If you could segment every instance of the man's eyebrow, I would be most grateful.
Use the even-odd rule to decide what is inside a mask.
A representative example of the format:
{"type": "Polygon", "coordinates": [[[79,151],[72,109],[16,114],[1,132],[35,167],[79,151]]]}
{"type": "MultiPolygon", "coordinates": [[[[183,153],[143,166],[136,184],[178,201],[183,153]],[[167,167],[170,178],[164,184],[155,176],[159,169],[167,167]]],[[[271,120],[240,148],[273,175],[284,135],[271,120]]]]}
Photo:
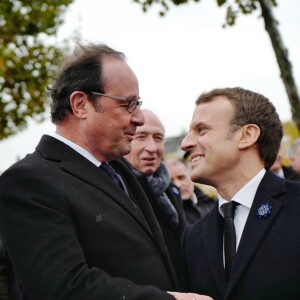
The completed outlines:
{"type": "Polygon", "coordinates": [[[208,124],[201,121],[197,122],[199,121],[196,121],[191,124],[191,128],[198,128],[202,126],[207,126],[205,127],[210,126],[208,124]]]}
{"type": "Polygon", "coordinates": [[[135,135],[143,134],[144,135],[149,134],[149,132],[145,131],[138,131],[140,132],[136,132],[135,135]]]}
{"type": "Polygon", "coordinates": [[[155,133],[147,131],[138,131],[140,132],[136,132],[135,135],[141,135],[139,134],[144,135],[150,135],[159,136],[157,135],[164,137],[164,133],[160,132],[155,132],[155,133]]]}

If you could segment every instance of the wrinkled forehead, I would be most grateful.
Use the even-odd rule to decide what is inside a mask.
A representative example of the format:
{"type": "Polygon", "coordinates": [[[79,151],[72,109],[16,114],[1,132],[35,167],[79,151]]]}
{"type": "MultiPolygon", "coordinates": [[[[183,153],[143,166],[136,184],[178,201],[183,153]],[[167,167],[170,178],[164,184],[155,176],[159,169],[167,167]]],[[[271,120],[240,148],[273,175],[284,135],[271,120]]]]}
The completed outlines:
{"type": "Polygon", "coordinates": [[[156,137],[161,137],[163,140],[164,136],[164,132],[161,127],[155,126],[156,125],[145,124],[143,126],[139,126],[137,127],[135,135],[144,135],[156,137]]]}
{"type": "Polygon", "coordinates": [[[171,175],[172,176],[180,176],[185,175],[183,176],[188,176],[190,175],[189,171],[186,166],[182,163],[178,163],[180,162],[169,165],[167,165],[167,168],[171,175]]]}
{"type": "Polygon", "coordinates": [[[161,121],[158,117],[158,116],[153,113],[153,112],[146,110],[142,110],[142,111],[144,115],[145,121],[144,125],[137,127],[137,133],[142,133],[155,134],[159,135],[164,136],[165,132],[164,126],[163,125],[161,121]]]}

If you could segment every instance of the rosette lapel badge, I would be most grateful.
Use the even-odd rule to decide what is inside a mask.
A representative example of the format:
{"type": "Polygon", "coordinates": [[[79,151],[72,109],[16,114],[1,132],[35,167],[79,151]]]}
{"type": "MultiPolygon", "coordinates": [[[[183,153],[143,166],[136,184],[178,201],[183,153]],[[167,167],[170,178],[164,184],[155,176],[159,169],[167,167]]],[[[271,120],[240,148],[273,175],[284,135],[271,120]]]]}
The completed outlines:
{"type": "Polygon", "coordinates": [[[259,208],[257,209],[256,216],[261,219],[264,218],[266,218],[270,216],[272,212],[272,206],[268,203],[264,204],[261,204],[259,208]]]}

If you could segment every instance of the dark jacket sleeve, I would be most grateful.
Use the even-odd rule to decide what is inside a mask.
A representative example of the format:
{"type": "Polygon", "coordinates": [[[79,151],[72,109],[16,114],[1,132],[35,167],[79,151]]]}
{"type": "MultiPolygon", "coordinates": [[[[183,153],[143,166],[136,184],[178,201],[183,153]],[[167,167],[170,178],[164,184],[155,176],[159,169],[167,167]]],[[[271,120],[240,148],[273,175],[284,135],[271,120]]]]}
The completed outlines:
{"type": "MultiPolygon", "coordinates": [[[[13,172],[4,173],[0,178],[0,229],[4,244],[9,253],[26,297],[31,300],[95,300],[106,299],[115,300],[119,299],[134,300],[171,300],[175,298],[154,286],[143,286],[135,284],[125,278],[119,278],[107,273],[99,268],[88,265],[80,243],[78,239],[76,227],[73,219],[72,210],[65,198],[50,182],[51,178],[46,175],[36,176],[24,169],[13,172]]],[[[3,294],[7,285],[3,284],[3,294]]],[[[4,275],[3,283],[7,282],[4,275]]],[[[74,194],[76,189],[74,185],[74,194]]]]}
{"type": "Polygon", "coordinates": [[[1,239],[0,241],[0,299],[5,300],[7,300],[11,299],[10,287],[11,283],[10,272],[9,264],[6,252],[4,248],[1,239]]]}

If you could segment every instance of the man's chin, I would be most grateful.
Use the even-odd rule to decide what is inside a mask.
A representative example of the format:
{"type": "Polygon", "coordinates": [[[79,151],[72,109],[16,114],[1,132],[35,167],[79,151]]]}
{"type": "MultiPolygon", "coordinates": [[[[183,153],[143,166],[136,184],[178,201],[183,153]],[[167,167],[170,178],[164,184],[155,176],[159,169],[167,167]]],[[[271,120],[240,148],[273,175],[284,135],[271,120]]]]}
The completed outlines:
{"type": "Polygon", "coordinates": [[[191,180],[195,183],[201,183],[201,174],[197,172],[192,172],[191,175],[191,180]]]}
{"type": "Polygon", "coordinates": [[[153,167],[145,167],[147,168],[143,168],[141,172],[147,176],[153,175],[155,173],[156,169],[153,167]]]}
{"type": "Polygon", "coordinates": [[[115,157],[112,159],[117,160],[123,158],[127,159],[126,158],[126,157],[131,151],[131,149],[128,150],[128,148],[121,148],[123,149],[118,149],[118,152],[113,153],[115,154],[115,157]]]}
{"type": "Polygon", "coordinates": [[[191,198],[191,195],[187,194],[181,194],[182,199],[186,200],[191,198]]]}

